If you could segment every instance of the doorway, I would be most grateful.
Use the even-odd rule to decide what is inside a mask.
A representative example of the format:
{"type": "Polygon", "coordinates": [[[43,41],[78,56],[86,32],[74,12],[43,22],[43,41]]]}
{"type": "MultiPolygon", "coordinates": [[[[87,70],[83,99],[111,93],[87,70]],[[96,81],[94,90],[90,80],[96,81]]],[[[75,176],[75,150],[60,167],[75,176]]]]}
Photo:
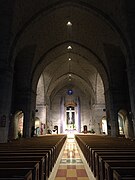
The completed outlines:
{"type": "Polygon", "coordinates": [[[119,134],[122,135],[124,134],[124,117],[123,119],[122,115],[119,114],[118,116],[118,120],[119,130],[119,134]]]}
{"type": "Polygon", "coordinates": [[[102,119],[101,124],[101,132],[102,134],[106,134],[107,135],[108,134],[107,129],[107,121],[105,115],[102,119]]]}

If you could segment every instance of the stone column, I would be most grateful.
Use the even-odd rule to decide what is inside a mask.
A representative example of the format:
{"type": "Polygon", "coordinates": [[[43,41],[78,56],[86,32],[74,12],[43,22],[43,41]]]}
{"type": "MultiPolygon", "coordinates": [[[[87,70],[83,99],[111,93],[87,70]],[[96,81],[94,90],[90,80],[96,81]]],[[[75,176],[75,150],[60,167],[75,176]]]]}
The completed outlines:
{"type": "Polygon", "coordinates": [[[48,97],[45,98],[46,106],[46,119],[47,131],[49,127],[49,130],[51,125],[50,118],[50,101],[48,97]]]}
{"type": "MultiPolygon", "coordinates": [[[[110,134],[113,138],[114,137],[118,136],[119,133],[118,128],[118,116],[117,107],[116,107],[117,105],[115,101],[115,94],[116,92],[112,90],[108,89],[105,93],[106,109],[107,120],[108,126],[109,128],[109,124],[111,126],[111,130],[110,134]]],[[[109,133],[109,129],[108,127],[108,131],[109,133]]]]}
{"type": "Polygon", "coordinates": [[[125,130],[124,128],[125,132],[125,137],[128,138],[133,138],[134,136],[133,122],[132,119],[132,115],[130,112],[130,115],[129,113],[127,117],[126,115],[125,122],[125,130]]]}
{"type": "Polygon", "coordinates": [[[81,130],[81,106],[80,97],[77,97],[77,105],[76,110],[77,108],[77,113],[78,117],[77,115],[77,122],[78,120],[77,125],[77,132],[79,132],[80,134],[81,130]]]}
{"type": "Polygon", "coordinates": [[[8,60],[9,50],[11,46],[11,42],[12,34],[11,35],[12,27],[13,13],[14,3],[16,2],[12,1],[8,0],[9,1],[4,1],[0,3],[0,46],[0,142],[5,143],[3,142],[7,142],[8,138],[9,124],[9,120],[11,104],[12,90],[12,83],[13,75],[12,70],[7,67],[9,64],[8,60]]]}
{"type": "Polygon", "coordinates": [[[119,130],[118,119],[118,114],[116,110],[113,106],[112,104],[109,110],[110,112],[111,126],[111,136],[114,137],[118,136],[119,135],[119,131],[118,128],[119,130]]]}
{"type": "Polygon", "coordinates": [[[65,126],[65,122],[66,124],[64,116],[65,110],[64,101],[64,97],[61,97],[60,106],[60,133],[65,133],[65,128],[66,130],[65,126]]]}
{"type": "Polygon", "coordinates": [[[130,64],[127,70],[129,85],[129,92],[130,96],[131,108],[131,112],[132,118],[131,116],[133,123],[133,125],[134,133],[133,133],[135,137],[135,64],[130,64]]]}
{"type": "Polygon", "coordinates": [[[10,112],[11,108],[12,90],[12,85],[13,75],[12,71],[11,71],[8,69],[4,69],[0,68],[0,143],[2,143],[7,142],[8,138],[9,128],[10,112]]]}

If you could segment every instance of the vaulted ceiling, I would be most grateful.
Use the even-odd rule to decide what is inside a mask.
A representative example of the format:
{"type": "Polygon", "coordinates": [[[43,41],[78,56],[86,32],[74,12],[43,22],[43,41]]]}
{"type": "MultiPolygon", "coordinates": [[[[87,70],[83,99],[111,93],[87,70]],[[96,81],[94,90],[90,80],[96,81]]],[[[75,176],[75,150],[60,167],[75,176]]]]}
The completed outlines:
{"type": "MultiPolygon", "coordinates": [[[[118,70],[115,72],[111,71],[112,65],[114,64],[115,69],[119,69],[121,65],[122,60],[120,53],[126,55],[125,47],[123,39],[122,29],[126,28],[121,24],[117,24],[121,19],[117,15],[117,9],[121,13],[121,17],[124,21],[123,10],[124,3],[111,2],[111,6],[106,1],[102,2],[97,0],[96,3],[93,1],[87,2],[83,0],[81,1],[51,1],[50,3],[40,0],[40,3],[34,4],[29,0],[28,4],[16,1],[15,8],[15,14],[16,14],[13,25],[13,37],[16,37],[13,41],[14,46],[13,46],[11,54],[11,65],[15,63],[15,67],[17,67],[17,77],[21,77],[22,82],[18,82],[18,86],[22,88],[26,88],[27,84],[31,84],[33,90],[35,91],[40,75],[43,73],[45,85],[45,91],[48,95],[55,94],[54,89],[58,90],[71,84],[80,88],[85,93],[94,97],[95,95],[97,83],[97,76],[101,76],[105,89],[109,88],[109,83],[115,84],[113,77],[117,76],[118,70]],[[72,22],[72,26],[67,26],[68,21],[72,22]],[[70,50],[66,49],[69,45],[73,48],[70,50]],[[71,74],[71,82],[69,79],[69,74],[71,74]],[[108,9],[104,7],[105,5],[109,8],[108,9]],[[109,53],[114,50],[113,54],[109,53]],[[70,56],[71,61],[68,60],[70,56]],[[115,55],[115,61],[113,61],[115,55]],[[107,48],[109,45],[110,49],[107,48]]],[[[121,82],[121,77],[117,83],[121,82]]]]}

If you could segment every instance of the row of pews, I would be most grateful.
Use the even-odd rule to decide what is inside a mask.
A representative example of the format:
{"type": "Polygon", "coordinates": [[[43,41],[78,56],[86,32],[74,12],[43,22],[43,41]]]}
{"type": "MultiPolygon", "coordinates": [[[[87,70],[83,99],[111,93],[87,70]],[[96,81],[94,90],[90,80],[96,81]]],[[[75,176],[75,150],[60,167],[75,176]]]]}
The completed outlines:
{"type": "Polygon", "coordinates": [[[66,139],[66,135],[45,135],[47,136],[19,139],[21,140],[16,140],[12,142],[8,143],[4,143],[0,144],[0,180],[46,180],[48,179],[57,159],[66,139]]]}
{"type": "Polygon", "coordinates": [[[129,180],[133,179],[135,180],[135,142],[128,139],[123,138],[119,137],[115,137],[92,135],[83,135],[79,134],[81,135],[75,135],[75,138],[79,146],[82,151],[87,162],[96,179],[97,180],[129,180]]]}

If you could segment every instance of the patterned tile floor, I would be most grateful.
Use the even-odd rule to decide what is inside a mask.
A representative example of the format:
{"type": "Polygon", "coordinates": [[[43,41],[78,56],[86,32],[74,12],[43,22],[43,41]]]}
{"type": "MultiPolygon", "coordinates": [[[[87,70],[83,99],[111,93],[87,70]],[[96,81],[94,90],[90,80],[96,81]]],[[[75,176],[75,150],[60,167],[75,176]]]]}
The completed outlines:
{"type": "Polygon", "coordinates": [[[55,180],[89,180],[88,176],[83,163],[77,148],[76,145],[75,141],[72,137],[71,139],[67,139],[67,141],[65,149],[63,153],[62,160],[61,158],[60,164],[57,171],[56,175],[55,180]]]}

